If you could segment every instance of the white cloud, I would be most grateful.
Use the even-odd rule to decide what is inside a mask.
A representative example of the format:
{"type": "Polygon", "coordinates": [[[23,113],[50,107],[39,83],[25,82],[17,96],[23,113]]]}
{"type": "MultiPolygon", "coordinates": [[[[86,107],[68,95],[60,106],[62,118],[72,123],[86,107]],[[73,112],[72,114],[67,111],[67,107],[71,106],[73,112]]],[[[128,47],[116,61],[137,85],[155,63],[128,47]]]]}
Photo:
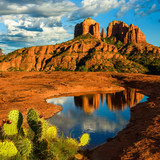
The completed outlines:
{"type": "Polygon", "coordinates": [[[77,10],[71,14],[70,14],[68,18],[71,20],[75,20],[79,18],[84,18],[89,17],[96,16],[101,13],[107,12],[112,9],[120,7],[121,5],[125,3],[125,0],[119,0],[121,1],[115,0],[83,0],[81,3],[82,7],[77,10]]]}
{"type": "Polygon", "coordinates": [[[125,0],[122,5],[121,3],[121,6],[119,12],[117,14],[118,17],[122,17],[128,10],[133,9],[137,0],[129,0],[129,1],[125,3],[125,0]]]}
{"type": "Polygon", "coordinates": [[[73,109],[69,109],[71,110],[68,110],[67,114],[59,113],[55,115],[47,121],[50,121],[48,122],[55,125],[61,130],[65,133],[66,133],[76,126],[77,125],[79,125],[80,129],[84,131],[91,132],[114,132],[118,130],[120,130],[125,127],[126,124],[128,123],[126,119],[124,119],[124,117],[116,115],[117,121],[111,120],[110,120],[106,117],[99,117],[96,115],[86,115],[82,112],[77,112],[73,109]]]}
{"type": "MultiPolygon", "coordinates": [[[[12,48],[10,51],[14,48],[19,48],[31,46],[36,45],[40,45],[60,43],[60,42],[73,38],[73,35],[68,33],[64,28],[62,25],[61,19],[65,16],[74,11],[77,9],[76,5],[70,1],[64,0],[28,0],[29,1],[21,0],[23,1],[15,0],[1,0],[0,3],[0,22],[4,24],[6,28],[6,33],[4,30],[1,34],[0,44],[4,44],[9,47],[12,48]]],[[[5,49],[7,48],[3,47],[1,48],[5,49]]]]}
{"type": "Polygon", "coordinates": [[[63,106],[65,102],[66,102],[68,98],[66,97],[61,97],[57,98],[47,99],[46,102],[49,103],[57,105],[63,106]]]}
{"type": "MultiPolygon", "coordinates": [[[[18,48],[26,47],[36,45],[42,45],[59,43],[67,39],[72,39],[73,35],[68,33],[67,30],[66,31],[62,25],[61,18],[62,17],[50,17],[46,18],[42,17],[33,17],[25,15],[13,16],[13,18],[10,14],[10,16],[4,16],[0,18],[0,20],[6,27],[7,28],[7,32],[3,33],[1,33],[1,38],[0,42],[5,44],[9,46],[14,46],[18,48]]],[[[1,47],[5,50],[7,48],[1,47]]]]}
{"type": "Polygon", "coordinates": [[[151,5],[153,6],[148,10],[148,13],[154,12],[156,8],[156,4],[151,5]]]}
{"type": "Polygon", "coordinates": [[[76,5],[70,1],[63,0],[59,1],[50,1],[52,0],[44,1],[40,0],[39,3],[35,3],[35,1],[34,0],[27,3],[27,1],[23,1],[25,2],[23,3],[17,0],[16,3],[13,1],[2,0],[0,3],[0,15],[12,15],[25,14],[36,17],[42,17],[59,16],[63,16],[77,9],[76,5]]]}

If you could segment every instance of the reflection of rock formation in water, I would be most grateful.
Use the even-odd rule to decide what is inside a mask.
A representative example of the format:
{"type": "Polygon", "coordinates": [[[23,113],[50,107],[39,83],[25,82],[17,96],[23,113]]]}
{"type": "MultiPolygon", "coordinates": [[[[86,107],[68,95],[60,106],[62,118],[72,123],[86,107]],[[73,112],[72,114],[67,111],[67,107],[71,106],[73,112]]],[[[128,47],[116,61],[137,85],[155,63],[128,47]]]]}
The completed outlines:
{"type": "Polygon", "coordinates": [[[118,110],[122,110],[126,107],[128,106],[131,107],[135,106],[135,105],[145,96],[139,93],[137,93],[135,89],[127,89],[121,92],[111,93],[106,95],[106,103],[107,103],[110,110],[114,111],[118,110]]]}
{"type": "Polygon", "coordinates": [[[137,104],[144,96],[143,94],[137,93],[135,89],[127,89],[121,92],[112,93],[104,94],[83,95],[74,97],[74,101],[76,106],[78,107],[82,107],[84,112],[86,113],[90,113],[94,112],[94,110],[99,108],[99,107],[100,97],[101,99],[102,104],[104,104],[105,97],[106,95],[106,102],[108,106],[109,109],[113,111],[119,110],[123,110],[124,108],[128,106],[131,107],[137,104]]]}
{"type": "Polygon", "coordinates": [[[105,96],[105,94],[101,94],[101,98],[102,106],[104,104],[105,96]]]}
{"type": "Polygon", "coordinates": [[[74,101],[76,106],[78,107],[82,107],[84,112],[86,113],[90,113],[94,112],[94,110],[99,108],[100,96],[100,94],[95,94],[93,95],[85,95],[74,97],[74,101]]]}

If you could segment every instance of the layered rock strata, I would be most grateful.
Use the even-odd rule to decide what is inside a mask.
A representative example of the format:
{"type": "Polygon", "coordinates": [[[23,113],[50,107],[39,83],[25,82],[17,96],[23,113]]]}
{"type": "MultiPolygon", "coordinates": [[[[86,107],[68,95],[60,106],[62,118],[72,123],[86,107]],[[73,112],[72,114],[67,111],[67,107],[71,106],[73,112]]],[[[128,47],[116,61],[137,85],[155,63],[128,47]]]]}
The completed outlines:
{"type": "Polygon", "coordinates": [[[120,57],[123,58],[123,56],[118,54],[116,54],[118,52],[117,47],[113,45],[109,44],[107,44],[95,38],[93,39],[95,40],[89,39],[83,40],[83,42],[77,41],[79,40],[73,41],[71,41],[56,45],[40,46],[20,49],[15,51],[14,52],[9,54],[9,58],[5,57],[6,56],[0,58],[1,63],[0,64],[0,70],[2,71],[6,71],[12,69],[22,70],[29,71],[37,71],[49,69],[49,70],[53,70],[56,68],[65,68],[69,70],[75,70],[78,64],[79,63],[84,60],[85,62],[85,57],[90,57],[90,61],[86,61],[85,65],[89,65],[86,67],[89,67],[96,63],[97,63],[97,58],[99,59],[99,63],[103,62],[103,59],[108,59],[113,58],[114,55],[116,58],[120,57]],[[91,54],[93,54],[93,52],[102,53],[98,55],[94,55],[91,57],[91,54]]]}

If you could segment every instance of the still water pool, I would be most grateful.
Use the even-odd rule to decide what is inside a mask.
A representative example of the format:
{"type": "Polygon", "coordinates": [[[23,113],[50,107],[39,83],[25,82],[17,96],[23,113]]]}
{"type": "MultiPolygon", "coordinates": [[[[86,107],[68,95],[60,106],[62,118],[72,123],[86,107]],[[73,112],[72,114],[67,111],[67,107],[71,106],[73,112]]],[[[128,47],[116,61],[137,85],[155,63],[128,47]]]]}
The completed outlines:
{"type": "Polygon", "coordinates": [[[59,130],[59,134],[63,134],[70,137],[75,138],[78,140],[81,135],[86,132],[90,134],[90,142],[86,148],[89,149],[93,148],[105,142],[107,138],[113,137],[128,124],[130,117],[130,108],[135,106],[138,103],[142,102],[147,101],[147,97],[139,93],[134,89],[129,88],[123,91],[111,93],[93,93],[79,94],[72,96],[65,96],[46,100],[50,103],[64,107],[63,110],[47,120],[49,123],[55,125],[59,130]]]}

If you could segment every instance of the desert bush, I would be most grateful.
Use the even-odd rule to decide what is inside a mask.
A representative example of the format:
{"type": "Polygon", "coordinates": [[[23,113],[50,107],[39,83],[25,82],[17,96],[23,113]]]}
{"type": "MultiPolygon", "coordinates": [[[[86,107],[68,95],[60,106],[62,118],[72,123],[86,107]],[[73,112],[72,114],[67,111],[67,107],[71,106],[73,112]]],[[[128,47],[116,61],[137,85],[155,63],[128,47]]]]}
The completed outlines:
{"type": "Polygon", "coordinates": [[[84,65],[83,65],[79,67],[79,71],[86,72],[88,71],[88,67],[87,67],[84,65]]]}

